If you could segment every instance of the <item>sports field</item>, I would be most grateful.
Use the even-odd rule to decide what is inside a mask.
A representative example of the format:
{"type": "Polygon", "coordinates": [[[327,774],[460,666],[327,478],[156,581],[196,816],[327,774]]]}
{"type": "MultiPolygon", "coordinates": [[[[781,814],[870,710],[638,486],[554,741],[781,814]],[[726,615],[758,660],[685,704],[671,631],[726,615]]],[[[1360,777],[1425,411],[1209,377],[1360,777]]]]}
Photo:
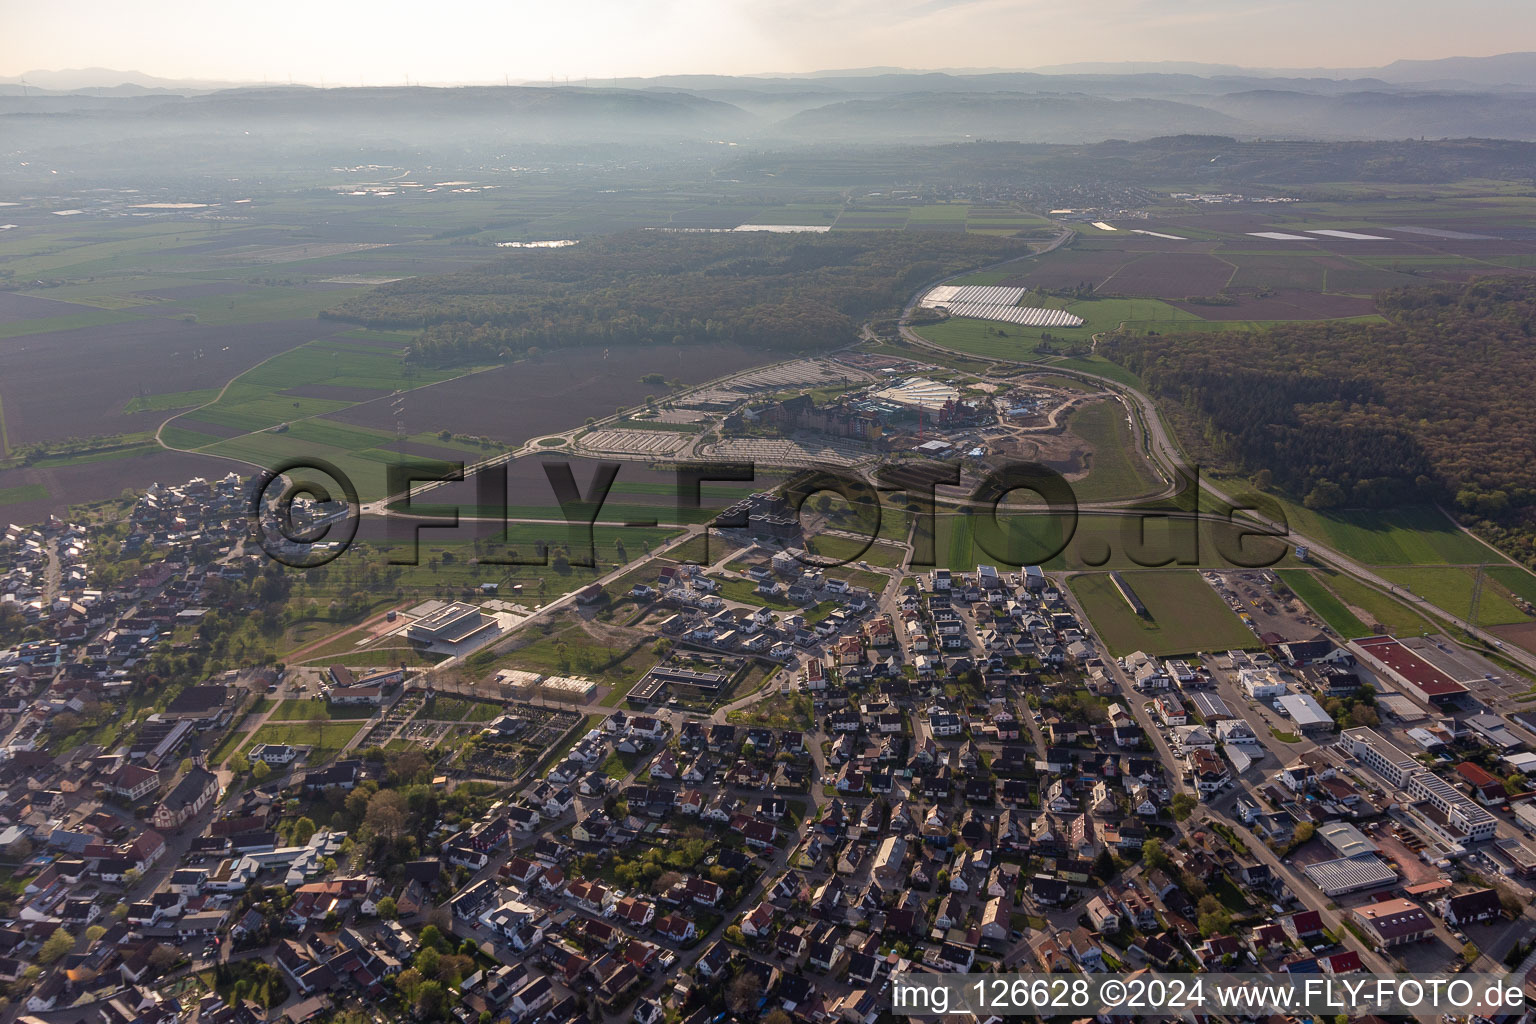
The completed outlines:
{"type": "Polygon", "coordinates": [[[1256,636],[1241,622],[1197,572],[1191,570],[1129,571],[1121,574],[1148,610],[1146,618],[1136,615],[1106,573],[1081,574],[1069,578],[1068,584],[1112,655],[1120,657],[1138,650],[1159,656],[1208,651],[1259,647],[1256,636]]]}

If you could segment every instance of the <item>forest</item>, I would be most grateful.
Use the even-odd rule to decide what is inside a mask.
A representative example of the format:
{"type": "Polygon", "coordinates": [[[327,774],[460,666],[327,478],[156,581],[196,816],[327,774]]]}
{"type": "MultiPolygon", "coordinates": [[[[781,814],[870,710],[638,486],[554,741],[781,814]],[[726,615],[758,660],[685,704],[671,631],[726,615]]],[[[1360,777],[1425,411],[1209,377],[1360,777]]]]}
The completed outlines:
{"type": "Polygon", "coordinates": [[[1188,441],[1219,462],[1233,464],[1315,508],[1384,507],[1415,500],[1445,503],[1528,562],[1536,555],[1536,468],[1529,456],[1536,411],[1536,279],[1511,277],[1386,291],[1376,299],[1388,323],[1336,322],[1296,323],[1253,332],[1108,338],[1099,351],[1140,375],[1154,394],[1169,401],[1188,441]]]}
{"type": "Polygon", "coordinates": [[[516,250],[484,266],[443,275],[410,279],[379,287],[322,315],[372,327],[421,329],[406,358],[431,366],[483,362],[566,346],[734,342],[774,351],[802,352],[851,343],[864,319],[880,311],[895,311],[926,281],[1028,252],[1022,242],[970,234],[878,232],[852,234],[706,233],[636,231],[586,240],[566,248],[516,250]]]}

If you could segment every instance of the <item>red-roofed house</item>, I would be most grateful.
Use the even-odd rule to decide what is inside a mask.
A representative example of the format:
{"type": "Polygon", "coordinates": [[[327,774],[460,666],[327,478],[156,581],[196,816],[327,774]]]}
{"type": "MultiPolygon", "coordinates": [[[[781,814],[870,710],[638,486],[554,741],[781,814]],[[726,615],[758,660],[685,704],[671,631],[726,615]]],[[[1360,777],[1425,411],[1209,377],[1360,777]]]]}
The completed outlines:
{"type": "Polygon", "coordinates": [[[1464,762],[1454,766],[1457,773],[1470,785],[1477,800],[1482,803],[1495,805],[1507,802],[1508,795],[1503,781],[1495,777],[1475,763],[1464,762]]]}
{"type": "Polygon", "coordinates": [[[1359,953],[1353,949],[1340,953],[1318,958],[1317,962],[1322,971],[1329,974],[1341,974],[1358,972],[1363,969],[1359,953]]]}

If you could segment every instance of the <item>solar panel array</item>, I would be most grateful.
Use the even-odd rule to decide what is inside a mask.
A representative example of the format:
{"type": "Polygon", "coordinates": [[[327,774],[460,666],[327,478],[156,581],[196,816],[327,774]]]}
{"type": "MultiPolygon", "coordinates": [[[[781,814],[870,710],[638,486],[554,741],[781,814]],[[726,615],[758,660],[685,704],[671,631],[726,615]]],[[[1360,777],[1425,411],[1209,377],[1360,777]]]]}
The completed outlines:
{"type": "Polygon", "coordinates": [[[959,286],[947,289],[949,293],[946,297],[948,303],[962,302],[1016,305],[1024,296],[1026,289],[1021,287],[989,286],[959,286]]]}
{"type": "Polygon", "coordinates": [[[924,298],[923,305],[946,308],[951,316],[990,320],[1031,327],[1075,327],[1083,324],[1082,318],[1062,310],[1017,306],[1028,290],[1020,287],[990,286],[939,286],[930,290],[924,298]]]}
{"type": "Polygon", "coordinates": [[[1080,317],[1060,309],[1024,307],[991,303],[971,302],[951,302],[947,306],[951,316],[991,320],[1031,327],[1080,327],[1085,321],[1080,317]]]}

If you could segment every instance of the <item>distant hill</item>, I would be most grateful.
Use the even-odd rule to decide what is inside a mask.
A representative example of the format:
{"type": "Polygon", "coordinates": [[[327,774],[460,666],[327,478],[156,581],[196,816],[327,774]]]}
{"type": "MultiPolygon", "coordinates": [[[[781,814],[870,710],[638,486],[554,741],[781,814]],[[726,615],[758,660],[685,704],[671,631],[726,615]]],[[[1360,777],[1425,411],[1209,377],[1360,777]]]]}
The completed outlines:
{"type": "Polygon", "coordinates": [[[917,94],[876,99],[846,101],[799,113],[767,129],[768,134],[808,141],[929,141],[974,138],[1026,142],[1085,142],[1109,138],[1142,139],[1168,134],[1229,134],[1244,127],[1226,114],[1186,104],[1147,99],[1113,100],[1090,96],[993,93],[917,94]]]}
{"type": "Polygon", "coordinates": [[[1536,139],[1536,103],[1527,95],[1455,91],[1430,93],[1393,93],[1364,90],[1330,97],[1290,91],[1252,91],[1202,98],[1196,102],[1239,120],[1267,134],[1293,138],[1396,139],[1414,137],[1536,139]]]}
{"type": "Polygon", "coordinates": [[[32,70],[16,76],[0,76],[0,85],[19,85],[24,82],[30,88],[58,92],[82,90],[116,89],[126,85],[139,89],[163,91],[206,90],[236,87],[243,83],[215,80],[185,79],[167,79],[130,70],[126,71],[96,67],[75,69],[53,70],[32,70]]]}
{"type": "Polygon", "coordinates": [[[1462,82],[1485,86],[1536,89],[1536,52],[1517,52],[1485,57],[1456,57],[1434,60],[1399,60],[1377,70],[1378,77],[1394,83],[1429,83],[1462,82]]]}
{"type": "Polygon", "coordinates": [[[182,132],[206,122],[261,124],[334,131],[339,139],[349,136],[406,135],[413,129],[430,130],[435,138],[459,125],[459,131],[514,132],[530,140],[586,141],[665,137],[700,137],[723,131],[742,131],[755,122],[751,115],[727,103],[678,92],[567,88],[499,87],[433,88],[419,87],[322,89],[286,86],[278,88],[241,88],[190,96],[164,94],[114,98],[80,95],[0,98],[0,113],[55,114],[89,118],[77,126],[83,134],[94,129],[110,136],[126,127],[117,119],[129,116],[129,128],[153,123],[182,132]]]}

